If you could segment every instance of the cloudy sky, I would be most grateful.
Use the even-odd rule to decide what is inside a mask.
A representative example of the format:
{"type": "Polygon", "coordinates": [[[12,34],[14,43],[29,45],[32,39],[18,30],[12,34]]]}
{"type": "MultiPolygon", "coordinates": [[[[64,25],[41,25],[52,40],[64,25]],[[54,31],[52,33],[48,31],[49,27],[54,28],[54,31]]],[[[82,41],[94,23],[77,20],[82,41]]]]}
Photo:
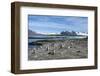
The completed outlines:
{"type": "Polygon", "coordinates": [[[50,16],[36,15],[28,15],[28,25],[30,30],[40,33],[60,33],[62,31],[69,31],[84,32],[88,32],[88,18],[86,17],[82,17],[68,16],[50,16]]]}

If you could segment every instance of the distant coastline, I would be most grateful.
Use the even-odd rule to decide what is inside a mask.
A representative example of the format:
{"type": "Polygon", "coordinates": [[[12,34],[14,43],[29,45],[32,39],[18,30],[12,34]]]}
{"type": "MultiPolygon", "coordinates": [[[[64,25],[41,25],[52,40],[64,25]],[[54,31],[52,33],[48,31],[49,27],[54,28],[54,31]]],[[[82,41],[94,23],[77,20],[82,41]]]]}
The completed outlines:
{"type": "Polygon", "coordinates": [[[32,35],[42,35],[55,36],[88,36],[88,33],[86,32],[81,32],[69,31],[62,31],[58,33],[38,33],[29,29],[28,30],[28,34],[30,38],[32,35]]]}

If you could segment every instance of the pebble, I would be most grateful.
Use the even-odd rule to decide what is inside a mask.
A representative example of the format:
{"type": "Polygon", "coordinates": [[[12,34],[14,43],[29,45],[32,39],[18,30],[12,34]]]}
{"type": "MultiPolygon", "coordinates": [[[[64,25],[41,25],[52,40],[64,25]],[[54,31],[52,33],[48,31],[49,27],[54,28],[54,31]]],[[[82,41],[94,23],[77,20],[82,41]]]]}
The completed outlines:
{"type": "Polygon", "coordinates": [[[78,50],[75,52],[80,53],[80,51],[78,50]]]}
{"type": "Polygon", "coordinates": [[[39,56],[36,55],[33,57],[37,58],[39,56]]]}

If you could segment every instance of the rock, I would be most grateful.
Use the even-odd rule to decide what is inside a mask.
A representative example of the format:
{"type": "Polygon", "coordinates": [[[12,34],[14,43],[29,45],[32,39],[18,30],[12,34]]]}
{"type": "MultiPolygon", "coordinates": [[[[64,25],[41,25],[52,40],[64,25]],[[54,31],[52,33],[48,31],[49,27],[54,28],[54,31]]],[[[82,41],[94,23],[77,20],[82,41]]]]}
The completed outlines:
{"type": "Polygon", "coordinates": [[[39,56],[35,55],[34,58],[37,58],[39,56]]]}
{"type": "Polygon", "coordinates": [[[75,52],[79,53],[82,52],[78,50],[75,52]]]}
{"type": "Polygon", "coordinates": [[[51,55],[54,55],[54,52],[50,52],[47,54],[51,55]]]}
{"type": "Polygon", "coordinates": [[[31,54],[35,54],[35,50],[33,50],[35,49],[31,50],[31,54]]]}
{"type": "Polygon", "coordinates": [[[42,46],[39,47],[42,49],[42,46]]]}
{"type": "Polygon", "coordinates": [[[62,48],[65,47],[65,44],[62,44],[62,48]]]}
{"type": "Polygon", "coordinates": [[[68,48],[71,48],[71,46],[68,46],[68,48]]]}
{"type": "Polygon", "coordinates": [[[50,55],[54,55],[55,54],[55,50],[51,50],[51,51],[47,53],[50,55]]]}

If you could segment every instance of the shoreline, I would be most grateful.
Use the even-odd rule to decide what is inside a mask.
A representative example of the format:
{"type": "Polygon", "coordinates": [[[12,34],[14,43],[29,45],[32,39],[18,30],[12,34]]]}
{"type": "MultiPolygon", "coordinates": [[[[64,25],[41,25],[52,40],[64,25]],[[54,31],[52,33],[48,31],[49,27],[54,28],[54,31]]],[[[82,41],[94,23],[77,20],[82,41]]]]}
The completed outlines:
{"type": "Polygon", "coordinates": [[[37,43],[41,44],[42,45],[37,45],[37,47],[32,48],[28,48],[28,60],[47,60],[62,59],[74,59],[87,58],[88,54],[88,48],[87,41],[89,40],[85,39],[70,39],[66,40],[48,40],[50,41],[46,40],[38,41],[37,43]]]}

